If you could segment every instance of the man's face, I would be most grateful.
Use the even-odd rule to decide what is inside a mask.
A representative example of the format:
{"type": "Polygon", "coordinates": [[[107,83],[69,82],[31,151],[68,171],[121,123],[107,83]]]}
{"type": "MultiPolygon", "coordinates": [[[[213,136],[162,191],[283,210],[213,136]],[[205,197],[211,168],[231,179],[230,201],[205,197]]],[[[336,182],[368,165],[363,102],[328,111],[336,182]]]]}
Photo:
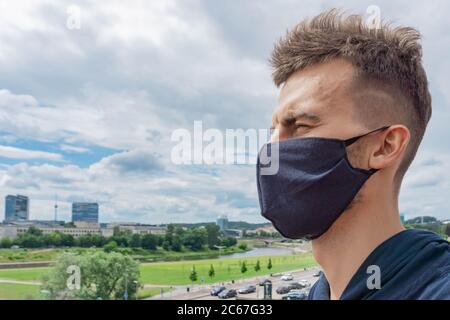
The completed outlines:
{"type": "Polygon", "coordinates": [[[303,137],[320,137],[346,139],[364,133],[367,129],[358,120],[354,112],[355,107],[351,97],[351,86],[355,68],[348,62],[342,59],[335,59],[328,62],[315,65],[292,74],[281,89],[278,101],[278,105],[273,114],[272,124],[273,128],[272,141],[303,137]]]}

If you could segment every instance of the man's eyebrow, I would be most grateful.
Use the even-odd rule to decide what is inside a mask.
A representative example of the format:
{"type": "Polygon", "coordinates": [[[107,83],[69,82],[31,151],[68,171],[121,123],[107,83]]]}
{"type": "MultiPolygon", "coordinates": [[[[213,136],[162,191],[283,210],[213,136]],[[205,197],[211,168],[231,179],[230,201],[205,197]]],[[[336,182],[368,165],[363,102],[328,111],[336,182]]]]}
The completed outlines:
{"type": "Polygon", "coordinates": [[[312,113],[304,112],[296,112],[298,113],[293,113],[292,115],[295,120],[298,120],[302,119],[307,120],[312,122],[316,122],[316,123],[321,121],[321,118],[317,115],[312,113]]]}

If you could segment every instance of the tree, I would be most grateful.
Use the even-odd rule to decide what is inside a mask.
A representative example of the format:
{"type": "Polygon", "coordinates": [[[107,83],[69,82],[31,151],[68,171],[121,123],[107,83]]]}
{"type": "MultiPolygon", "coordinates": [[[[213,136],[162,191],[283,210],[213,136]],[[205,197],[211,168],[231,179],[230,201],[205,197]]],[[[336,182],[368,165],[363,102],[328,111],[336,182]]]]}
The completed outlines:
{"type": "Polygon", "coordinates": [[[12,244],[13,246],[13,241],[9,238],[3,238],[2,240],[1,238],[0,247],[3,248],[11,248],[12,244]]]}
{"type": "Polygon", "coordinates": [[[261,268],[260,263],[259,259],[258,259],[255,265],[254,269],[257,273],[261,268]]]}
{"type": "Polygon", "coordinates": [[[158,241],[158,237],[154,235],[149,233],[150,234],[145,234],[142,238],[142,246],[144,249],[151,250],[155,250],[157,249],[158,241]]]}
{"type": "Polygon", "coordinates": [[[141,247],[141,236],[138,234],[133,234],[131,237],[131,239],[129,245],[130,247],[135,248],[141,247]]]}
{"type": "Polygon", "coordinates": [[[93,253],[89,253],[82,255],[61,255],[50,273],[44,276],[42,289],[48,291],[51,299],[77,299],[90,300],[101,299],[105,300],[114,299],[123,299],[125,291],[127,289],[129,299],[135,299],[138,290],[139,270],[139,264],[129,256],[115,252],[107,253],[100,251],[93,253]],[[67,273],[71,266],[75,266],[79,268],[80,288],[68,288],[67,284],[76,273],[67,273]]]}
{"type": "Polygon", "coordinates": [[[208,274],[210,278],[213,278],[215,275],[215,271],[213,265],[211,264],[208,274]]]}
{"type": "Polygon", "coordinates": [[[184,235],[186,231],[181,226],[177,226],[175,227],[174,225],[174,233],[175,235],[181,237],[179,238],[183,238],[184,235]]]}
{"type": "Polygon", "coordinates": [[[75,242],[75,240],[73,236],[72,235],[62,234],[61,244],[64,246],[66,246],[70,247],[74,246],[75,242]]]}
{"type": "Polygon", "coordinates": [[[271,258],[269,258],[267,266],[267,269],[271,270],[273,266],[272,267],[272,262],[271,258]]]}
{"type": "Polygon", "coordinates": [[[190,273],[189,278],[192,282],[198,281],[197,280],[197,273],[195,267],[195,265],[193,265],[193,266],[190,273]]]}
{"type": "Polygon", "coordinates": [[[100,234],[94,234],[91,236],[92,244],[93,246],[98,247],[102,247],[108,243],[109,242],[107,238],[100,234]]]}
{"type": "Polygon", "coordinates": [[[244,251],[247,250],[247,245],[244,241],[243,243],[239,244],[238,248],[244,251]]]}
{"type": "Polygon", "coordinates": [[[78,239],[79,246],[82,247],[88,248],[93,246],[94,244],[92,237],[89,233],[88,235],[80,236],[78,239]]]}
{"type": "Polygon", "coordinates": [[[165,237],[165,241],[168,242],[169,246],[173,245],[172,244],[173,236],[174,236],[175,226],[172,224],[168,224],[166,230],[165,237]]]}
{"type": "Polygon", "coordinates": [[[241,273],[245,273],[247,270],[246,262],[244,261],[241,266],[241,273]]]}
{"type": "Polygon", "coordinates": [[[74,228],[76,227],[74,223],[75,222],[67,222],[64,224],[64,228],[74,228]]]}
{"type": "Polygon", "coordinates": [[[34,226],[30,226],[26,232],[26,234],[37,236],[41,236],[43,235],[42,231],[34,226]]]}
{"type": "Polygon", "coordinates": [[[62,233],[58,232],[52,232],[48,234],[44,236],[43,235],[43,240],[46,245],[49,246],[61,246],[62,244],[62,233]]]}
{"type": "Polygon", "coordinates": [[[207,234],[206,229],[202,228],[193,228],[193,229],[186,231],[184,236],[183,239],[183,245],[184,245],[192,250],[197,251],[202,249],[205,244],[207,240],[207,234]]]}
{"type": "Polygon", "coordinates": [[[171,245],[169,241],[165,240],[164,241],[162,245],[163,249],[167,251],[169,251],[171,249],[171,245]]]}
{"type": "Polygon", "coordinates": [[[207,224],[205,228],[206,229],[207,237],[207,244],[209,248],[213,248],[220,243],[220,229],[218,225],[214,224],[207,224]]]}
{"type": "Polygon", "coordinates": [[[116,242],[115,241],[111,241],[107,243],[103,248],[104,251],[108,253],[111,252],[115,251],[116,250],[118,246],[116,242]]]}
{"type": "Polygon", "coordinates": [[[116,229],[114,230],[114,234],[112,238],[118,245],[118,246],[125,247],[129,247],[131,242],[132,234],[131,230],[120,231],[118,227],[116,231],[116,229]]]}
{"type": "Polygon", "coordinates": [[[156,239],[157,237],[158,242],[157,246],[162,246],[164,242],[165,238],[164,236],[160,235],[155,235],[156,239]]]}
{"type": "Polygon", "coordinates": [[[226,237],[222,239],[222,245],[227,247],[231,247],[237,244],[237,240],[235,238],[231,237],[226,237]]]}
{"type": "Polygon", "coordinates": [[[43,237],[30,233],[25,233],[18,237],[17,242],[20,246],[27,248],[36,248],[43,247],[44,244],[43,237]]]}
{"type": "Polygon", "coordinates": [[[182,242],[181,238],[178,235],[174,235],[172,239],[172,244],[170,245],[170,249],[174,251],[179,252],[182,250],[182,242]]]}

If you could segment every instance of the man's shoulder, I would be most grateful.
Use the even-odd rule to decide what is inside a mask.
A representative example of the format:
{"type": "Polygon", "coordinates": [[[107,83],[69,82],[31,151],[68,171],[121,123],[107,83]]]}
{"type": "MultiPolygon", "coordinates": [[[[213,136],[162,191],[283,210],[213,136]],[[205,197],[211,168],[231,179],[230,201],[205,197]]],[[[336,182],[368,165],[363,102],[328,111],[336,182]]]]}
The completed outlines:
{"type": "Polygon", "coordinates": [[[450,300],[450,243],[444,240],[437,243],[431,244],[432,248],[428,257],[428,263],[424,263],[424,267],[420,268],[424,273],[423,282],[423,288],[418,298],[420,299],[439,300],[445,299],[446,300],[450,300]]]}
{"type": "Polygon", "coordinates": [[[420,294],[419,299],[430,300],[450,300],[450,257],[447,264],[436,270],[435,277],[428,282],[426,286],[420,294]]]}

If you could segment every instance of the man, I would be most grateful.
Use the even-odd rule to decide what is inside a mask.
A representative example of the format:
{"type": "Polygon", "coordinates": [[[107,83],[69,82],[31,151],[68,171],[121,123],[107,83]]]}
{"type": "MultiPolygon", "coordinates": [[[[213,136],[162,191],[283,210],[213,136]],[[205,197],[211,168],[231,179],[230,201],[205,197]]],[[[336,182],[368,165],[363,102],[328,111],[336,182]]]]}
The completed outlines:
{"type": "Polygon", "coordinates": [[[276,85],[282,86],[273,118],[273,132],[271,141],[259,155],[257,169],[258,189],[262,213],[286,237],[311,239],[313,253],[324,273],[310,291],[309,299],[450,299],[450,244],[432,232],[411,229],[406,231],[399,220],[398,197],[402,180],[416,153],[431,115],[431,101],[425,72],[422,66],[420,36],[413,28],[395,28],[383,24],[377,30],[367,26],[361,16],[345,16],[334,9],[299,24],[277,43],[272,54],[273,78],[276,85]],[[267,163],[262,156],[266,154],[280,166],[276,174],[263,173],[267,163]]]}

